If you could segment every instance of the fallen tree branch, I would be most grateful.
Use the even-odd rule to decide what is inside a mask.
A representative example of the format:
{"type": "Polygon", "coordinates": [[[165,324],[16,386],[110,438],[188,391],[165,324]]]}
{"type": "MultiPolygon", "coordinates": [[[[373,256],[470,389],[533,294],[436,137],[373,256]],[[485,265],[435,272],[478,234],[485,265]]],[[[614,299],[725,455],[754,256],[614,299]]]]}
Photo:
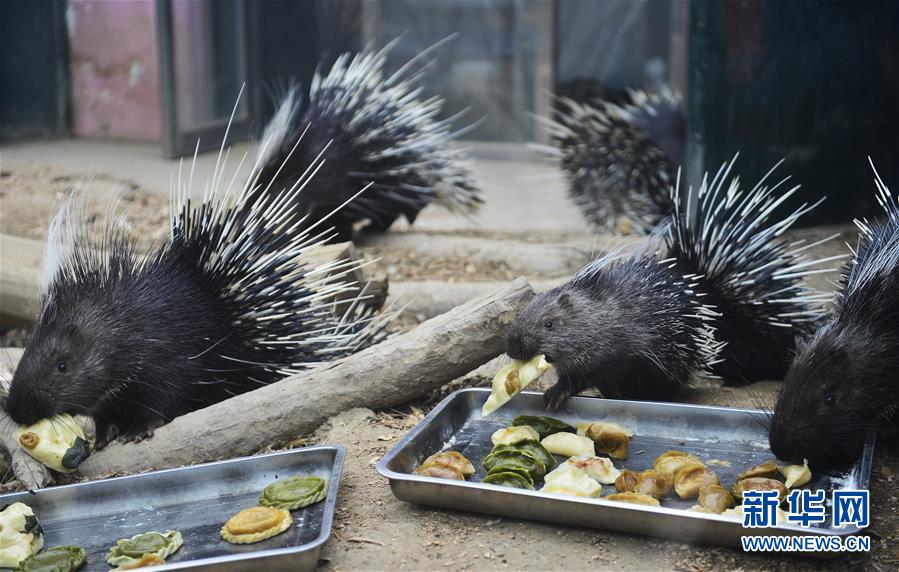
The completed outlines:
{"type": "Polygon", "coordinates": [[[412,330],[332,364],[294,376],[178,418],[157,430],[153,438],[132,444],[113,443],[87,460],[79,470],[88,477],[177,466],[254,453],[272,443],[282,442],[312,431],[333,415],[355,407],[382,409],[399,406],[469,372],[504,351],[504,329],[535,294],[525,278],[519,278],[500,289],[426,322],[412,330]]]}

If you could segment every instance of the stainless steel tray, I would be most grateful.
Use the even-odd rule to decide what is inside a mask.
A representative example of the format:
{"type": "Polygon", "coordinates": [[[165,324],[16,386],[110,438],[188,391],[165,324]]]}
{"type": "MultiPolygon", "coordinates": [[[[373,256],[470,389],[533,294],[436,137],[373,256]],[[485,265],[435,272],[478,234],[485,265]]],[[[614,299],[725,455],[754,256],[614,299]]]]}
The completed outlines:
{"type": "MultiPolygon", "coordinates": [[[[479,464],[492,447],[490,436],[496,429],[509,425],[513,418],[522,414],[545,415],[541,394],[525,392],[485,419],[479,412],[490,391],[486,389],[462,389],[448,396],[424,420],[377,464],[378,471],[390,480],[391,490],[398,499],[412,503],[513,517],[730,546],[740,546],[740,536],[755,534],[812,535],[847,535],[857,533],[858,528],[821,526],[806,528],[787,524],[765,529],[744,529],[736,518],[685,511],[697,502],[666,498],[660,508],[551,494],[480,484],[487,471],[479,464]],[[467,482],[421,477],[410,474],[428,455],[443,450],[457,450],[470,459],[478,470],[467,482]]],[[[609,420],[634,430],[627,461],[615,461],[616,468],[649,469],[657,455],[672,449],[691,452],[705,461],[724,461],[711,467],[727,487],[743,469],[772,458],[761,411],[665,403],[624,401],[582,397],[571,399],[563,410],[551,415],[572,424],[581,421],[609,420]]],[[[809,486],[813,489],[868,488],[875,437],[870,435],[861,460],[845,474],[816,474],[809,486]]],[[[601,495],[614,493],[614,486],[605,485],[601,495]]]]}
{"type": "Polygon", "coordinates": [[[83,571],[107,571],[106,554],[116,540],[149,531],[178,530],[183,535],[184,543],[180,550],[168,558],[166,565],[152,568],[160,571],[185,569],[226,571],[315,570],[321,547],[329,537],[345,450],[336,446],[321,446],[236,459],[92,482],[56,487],[0,496],[0,505],[20,501],[32,507],[44,529],[46,547],[64,544],[79,545],[87,551],[88,559],[83,571]],[[287,532],[256,544],[234,545],[221,540],[219,532],[224,522],[237,511],[257,505],[260,491],[274,480],[300,474],[328,478],[328,495],[324,501],[293,512],[294,526],[287,532]]]}

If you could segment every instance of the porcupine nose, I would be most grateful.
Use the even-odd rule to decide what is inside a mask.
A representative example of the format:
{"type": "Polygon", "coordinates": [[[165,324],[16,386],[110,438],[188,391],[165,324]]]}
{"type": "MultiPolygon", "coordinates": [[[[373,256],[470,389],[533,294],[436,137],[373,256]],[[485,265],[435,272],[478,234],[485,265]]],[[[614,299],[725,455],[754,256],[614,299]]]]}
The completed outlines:
{"type": "Polygon", "coordinates": [[[536,355],[537,349],[536,344],[532,339],[527,336],[515,334],[514,333],[506,337],[506,352],[511,358],[521,360],[527,360],[536,355]]]}
{"type": "Polygon", "coordinates": [[[43,393],[14,383],[10,388],[6,403],[7,412],[12,420],[20,424],[30,425],[46,417],[52,416],[53,409],[48,397],[43,393]]]}
{"type": "Polygon", "coordinates": [[[773,425],[769,437],[769,445],[773,454],[780,460],[793,463],[802,463],[804,456],[808,456],[807,442],[792,431],[786,430],[773,425]]]}

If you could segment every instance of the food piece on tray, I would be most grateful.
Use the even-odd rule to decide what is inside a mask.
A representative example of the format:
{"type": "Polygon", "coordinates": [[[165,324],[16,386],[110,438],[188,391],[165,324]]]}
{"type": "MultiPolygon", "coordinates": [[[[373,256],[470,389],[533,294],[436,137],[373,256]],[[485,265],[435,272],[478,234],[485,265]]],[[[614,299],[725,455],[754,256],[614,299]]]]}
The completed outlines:
{"type": "Polygon", "coordinates": [[[316,476],[297,476],[276,481],[266,486],[260,495],[258,503],[262,506],[294,510],[314,504],[324,499],[327,494],[327,480],[316,476]]]}
{"type": "Polygon", "coordinates": [[[527,424],[522,426],[513,426],[499,429],[492,434],[491,439],[493,445],[510,445],[527,440],[540,441],[539,433],[527,424]]]}
{"type": "Polygon", "coordinates": [[[4,507],[0,514],[0,568],[16,568],[23,560],[40,551],[43,546],[43,530],[32,509],[24,503],[17,502],[4,507]]]}
{"type": "Polygon", "coordinates": [[[440,478],[454,480],[465,480],[465,477],[459,472],[455,468],[437,463],[432,463],[430,464],[424,464],[416,468],[413,472],[415,475],[434,478],[440,478]]]}
{"type": "Polygon", "coordinates": [[[804,459],[803,465],[797,465],[777,466],[777,471],[781,473],[785,479],[785,485],[788,489],[801,486],[806,484],[812,479],[812,474],[809,468],[807,459],[804,459]]]}
{"type": "Polygon", "coordinates": [[[421,465],[438,464],[452,468],[460,473],[464,477],[469,477],[475,473],[475,469],[472,463],[463,455],[456,451],[445,451],[436,453],[428,457],[421,465]]]}
{"type": "Polygon", "coordinates": [[[43,419],[30,426],[19,426],[14,432],[14,436],[24,450],[31,456],[49,468],[58,472],[69,473],[74,472],[77,468],[90,454],[90,446],[83,429],[71,415],[62,414],[52,417],[43,419]]]}
{"type": "Polygon", "coordinates": [[[624,492],[622,493],[614,493],[602,498],[606,500],[652,506],[660,506],[659,500],[651,496],[633,492],[624,492]]]}
{"type": "Polygon", "coordinates": [[[228,542],[235,544],[248,544],[258,542],[270,538],[287,530],[292,524],[292,518],[288,510],[271,507],[261,507],[257,506],[243,510],[229,518],[220,531],[222,538],[228,542]]]}
{"type": "Polygon", "coordinates": [[[550,452],[537,441],[533,440],[527,440],[518,442],[512,445],[496,445],[491,452],[492,453],[504,450],[520,450],[532,455],[541,461],[547,471],[552,470],[556,465],[556,460],[550,452]]]}
{"type": "Polygon", "coordinates": [[[567,464],[572,465],[579,469],[584,470],[586,474],[601,484],[609,485],[615,483],[620,474],[619,470],[615,468],[611,460],[604,457],[598,457],[594,455],[573,456],[563,463],[563,465],[567,464]]]}
{"type": "Polygon", "coordinates": [[[763,477],[753,477],[737,481],[732,487],[731,491],[734,497],[742,501],[744,491],[765,491],[774,490],[778,491],[779,500],[783,502],[787,495],[787,489],[784,484],[777,480],[763,477]]]}
{"type": "Polygon", "coordinates": [[[489,471],[504,469],[512,469],[525,471],[530,474],[532,478],[536,479],[541,478],[546,474],[546,466],[538,457],[522,449],[509,449],[492,452],[486,456],[482,462],[483,466],[489,471]]]}
{"type": "Polygon", "coordinates": [[[595,448],[594,441],[585,436],[577,435],[573,433],[561,432],[547,436],[540,442],[550,453],[560,455],[565,457],[582,456],[591,456],[595,454],[595,448]]]}
{"type": "Polygon", "coordinates": [[[583,497],[598,497],[601,492],[601,485],[583,470],[567,463],[564,463],[544,477],[544,485],[540,492],[562,494],[583,497]]]}
{"type": "Polygon", "coordinates": [[[42,551],[27,558],[19,564],[18,572],[71,572],[79,569],[84,564],[86,557],[86,553],[83,548],[76,546],[56,546],[42,551]]]}
{"type": "Polygon", "coordinates": [[[150,532],[136,535],[128,539],[118,540],[115,546],[111,548],[107,557],[107,562],[112,566],[122,569],[134,568],[142,560],[157,558],[163,561],[181,547],[183,543],[182,535],[177,531],[167,531],[166,533],[150,532]]]}
{"type": "Polygon", "coordinates": [[[717,474],[708,470],[703,466],[688,466],[681,469],[675,474],[674,483],[674,489],[677,495],[682,499],[688,499],[698,497],[703,486],[720,484],[717,474]]]}
{"type": "Polygon", "coordinates": [[[654,463],[653,468],[660,473],[673,479],[680,470],[693,467],[705,468],[705,465],[696,457],[690,454],[680,451],[669,451],[657,457],[654,463]]]}
{"type": "Polygon", "coordinates": [[[533,479],[527,471],[514,470],[510,469],[496,469],[489,472],[481,482],[498,486],[534,490],[534,483],[533,479]]]}
{"type": "Polygon", "coordinates": [[[736,480],[742,480],[748,478],[758,477],[773,478],[777,476],[777,467],[775,459],[769,459],[763,463],[756,465],[745,470],[736,476],[736,480]]]}
{"type": "Polygon", "coordinates": [[[621,460],[627,459],[629,442],[629,437],[633,435],[632,432],[614,423],[606,422],[589,422],[577,424],[577,434],[591,439],[595,444],[595,448],[596,452],[608,454],[610,457],[621,460]]]}
{"type": "Polygon", "coordinates": [[[709,484],[700,488],[699,493],[699,506],[709,512],[719,514],[728,509],[732,508],[735,504],[734,498],[728,490],[718,484],[709,484]]]}
{"type": "Polygon", "coordinates": [[[539,435],[539,440],[555,433],[564,432],[575,433],[576,429],[566,423],[554,418],[543,416],[522,415],[515,418],[512,422],[512,426],[529,426],[536,430],[539,435]]]}
{"type": "Polygon", "coordinates": [[[670,477],[663,474],[653,469],[649,469],[640,473],[638,479],[634,492],[640,494],[660,499],[670,493],[674,485],[674,480],[670,477]]]}
{"type": "Polygon", "coordinates": [[[543,355],[539,355],[526,362],[516,360],[499,370],[492,381],[491,393],[482,408],[482,416],[488,415],[508,402],[528,385],[540,377],[551,366],[545,360],[543,355]]]}
{"type": "Polygon", "coordinates": [[[637,485],[639,481],[639,473],[628,469],[622,469],[615,482],[616,489],[619,493],[628,492],[636,492],[637,485]]]}

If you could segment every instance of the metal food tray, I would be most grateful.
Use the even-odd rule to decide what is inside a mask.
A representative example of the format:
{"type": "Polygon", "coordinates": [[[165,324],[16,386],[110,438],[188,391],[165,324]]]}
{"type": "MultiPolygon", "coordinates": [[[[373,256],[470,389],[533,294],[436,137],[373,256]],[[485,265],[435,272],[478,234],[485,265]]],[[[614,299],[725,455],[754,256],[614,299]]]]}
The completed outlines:
{"type": "MultiPolygon", "coordinates": [[[[860,529],[849,526],[836,529],[830,527],[830,505],[826,525],[804,528],[791,524],[762,529],[743,529],[741,519],[686,510],[698,502],[665,497],[660,508],[502,487],[480,483],[486,472],[480,463],[492,448],[491,435],[495,430],[510,425],[513,418],[521,414],[544,415],[542,395],[526,391],[486,418],[479,412],[489,393],[488,389],[460,389],[446,398],[377,464],[378,471],[390,481],[391,490],[398,499],[412,503],[512,517],[729,546],[740,546],[741,535],[848,535],[858,533],[860,529]],[[430,454],[447,450],[462,452],[478,470],[467,482],[417,476],[410,473],[430,454]]],[[[699,457],[718,475],[723,486],[730,487],[738,473],[771,457],[761,411],[678,404],[575,397],[552,416],[573,425],[581,421],[612,421],[633,431],[627,461],[613,460],[616,467],[640,471],[651,467],[657,456],[671,449],[686,451],[699,457]]],[[[808,487],[812,489],[866,489],[869,481],[874,444],[873,433],[867,439],[862,458],[846,473],[815,474],[808,487]]],[[[614,485],[603,485],[602,496],[616,492],[614,485]]],[[[543,482],[534,483],[538,490],[543,482]]]]}
{"type": "Polygon", "coordinates": [[[117,541],[143,532],[177,530],[183,535],[183,546],[155,570],[211,570],[220,571],[315,570],[322,545],[329,538],[345,451],[343,447],[319,446],[91,482],[62,486],[0,496],[0,506],[21,500],[33,509],[44,530],[45,546],[76,545],[86,549],[87,561],[82,571],[105,571],[109,569],[105,559],[109,550],[117,541]],[[291,512],[294,525],[286,532],[255,544],[235,545],[221,539],[220,530],[225,521],[240,510],[258,505],[258,498],[264,487],[278,479],[298,475],[313,475],[328,479],[328,492],[325,501],[291,512]]]}

